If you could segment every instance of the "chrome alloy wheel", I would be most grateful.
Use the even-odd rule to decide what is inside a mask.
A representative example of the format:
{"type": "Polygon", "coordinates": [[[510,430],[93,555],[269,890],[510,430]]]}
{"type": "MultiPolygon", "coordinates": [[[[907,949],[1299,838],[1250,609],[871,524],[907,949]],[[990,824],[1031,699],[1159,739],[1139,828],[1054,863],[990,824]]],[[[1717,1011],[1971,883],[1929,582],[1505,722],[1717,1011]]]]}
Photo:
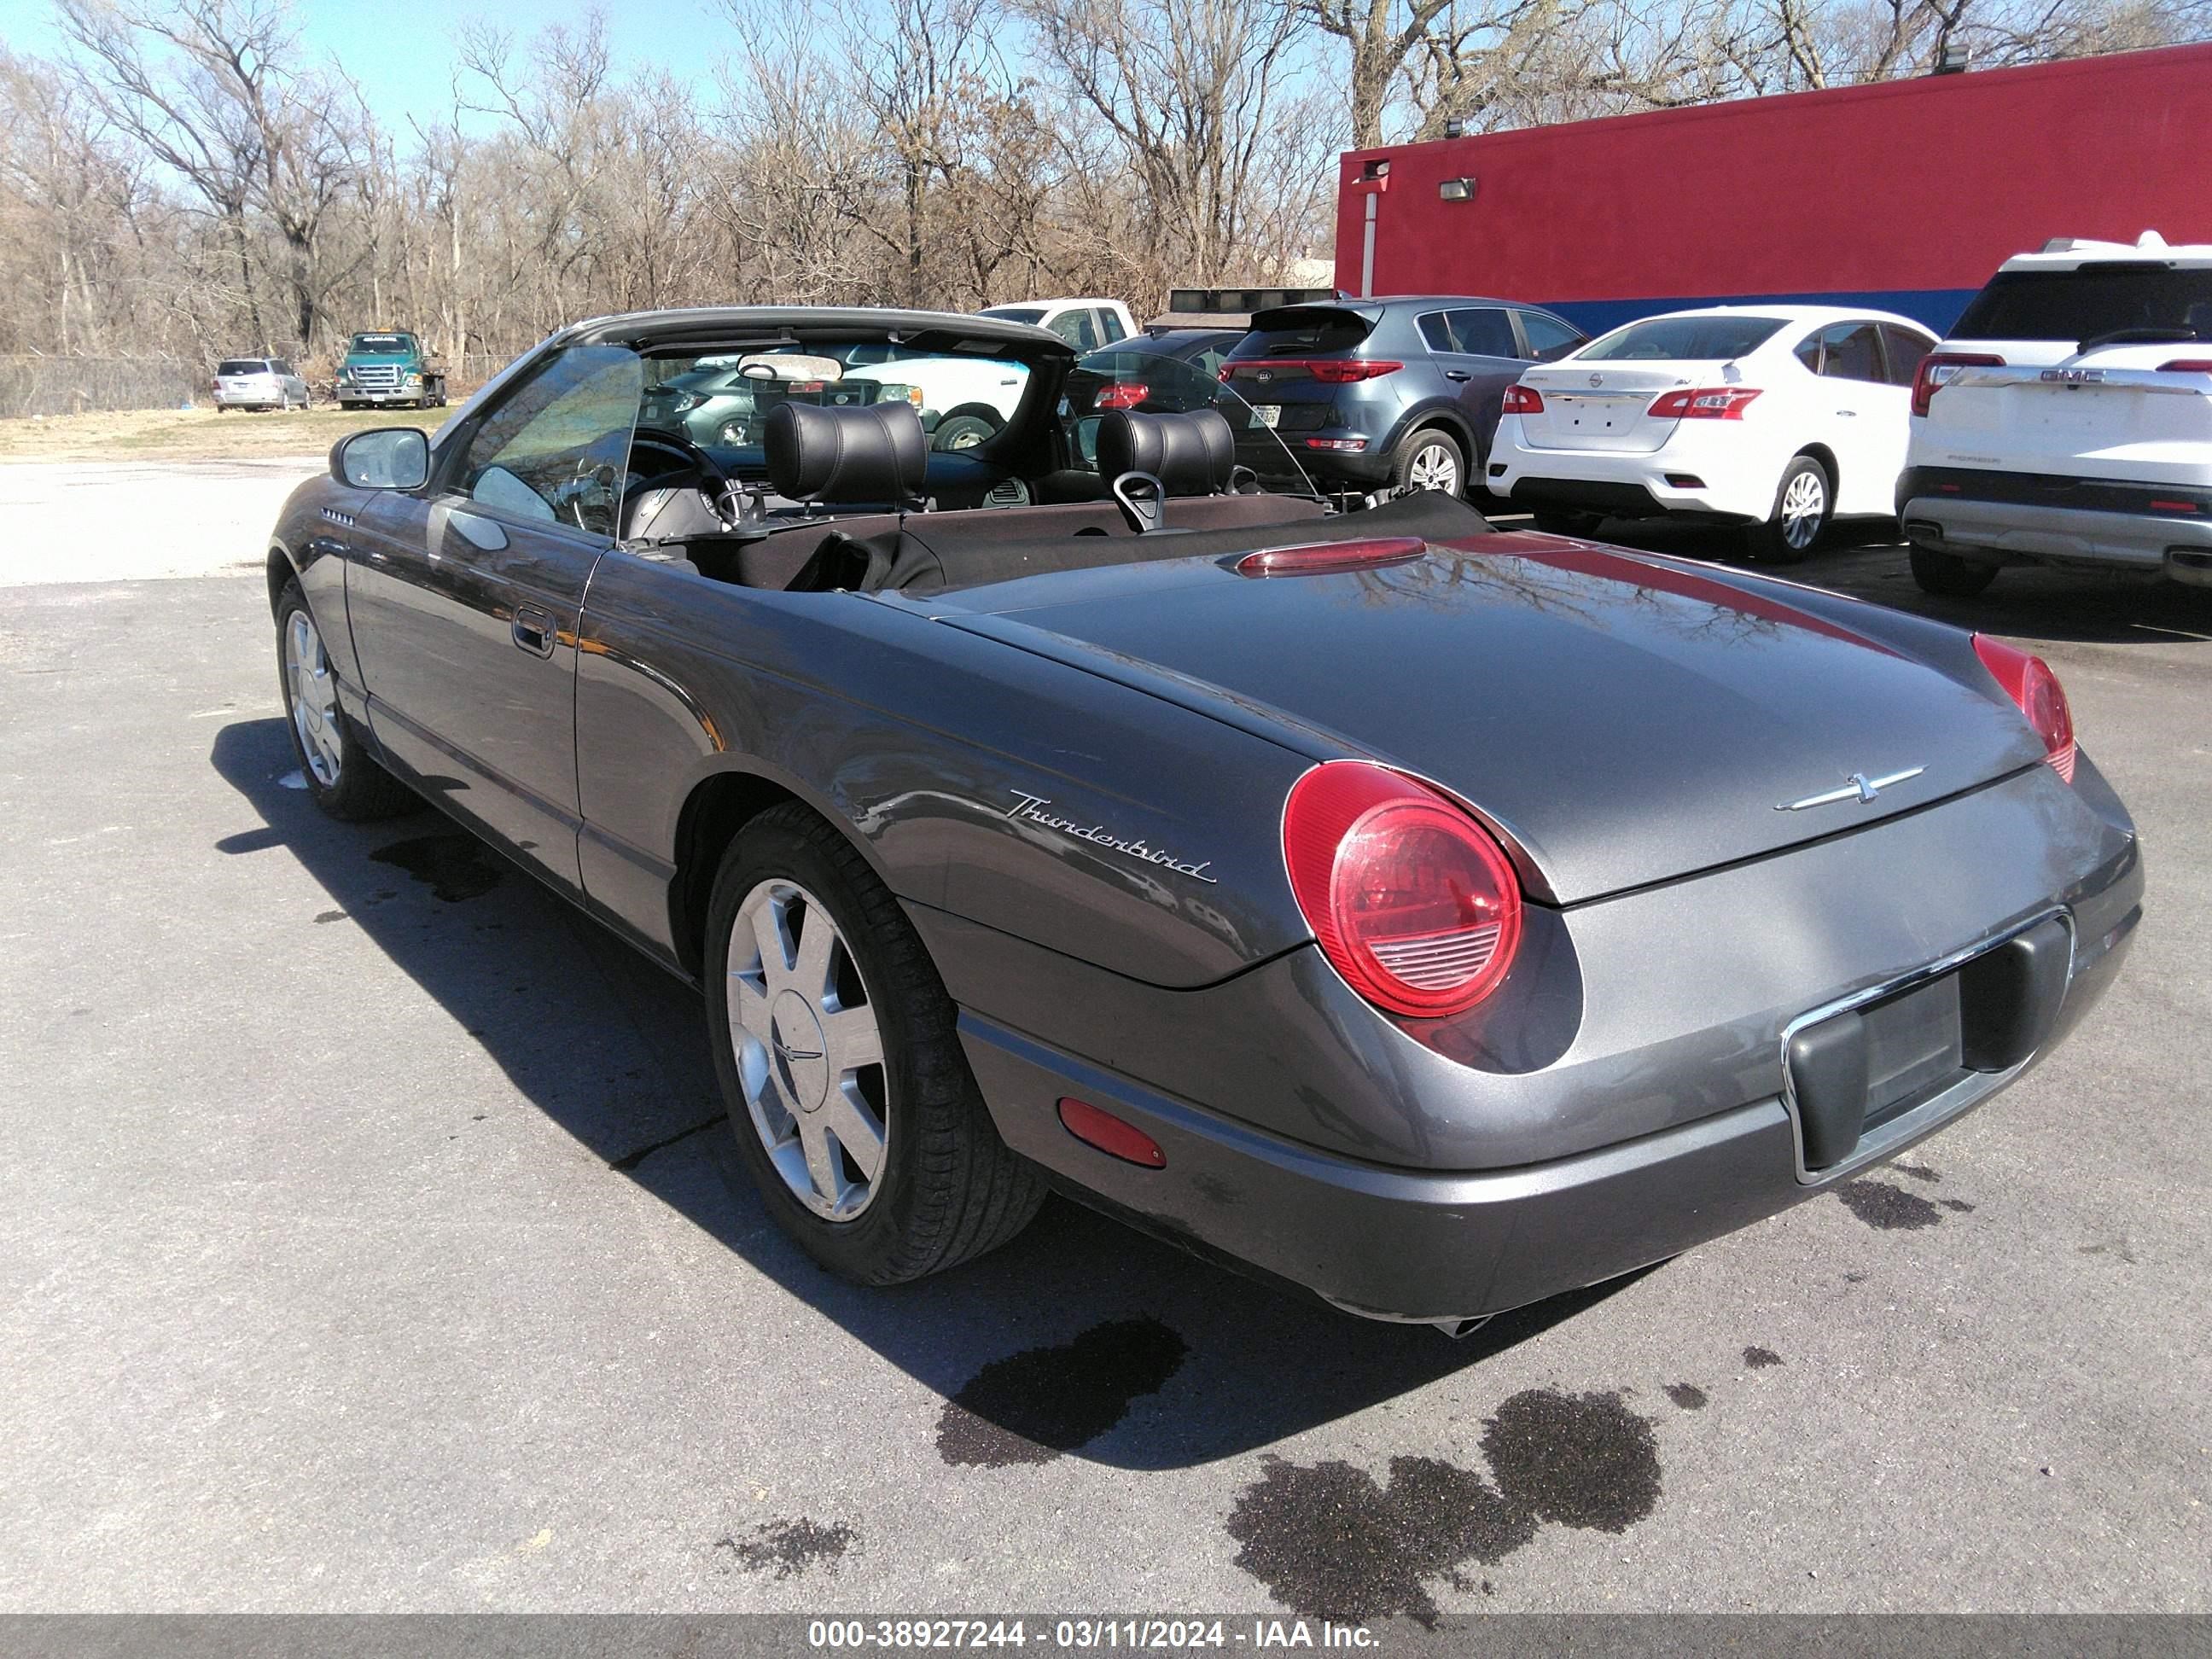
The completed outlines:
{"type": "Polygon", "coordinates": [[[1453,453],[1441,443],[1431,442],[1417,449],[1407,467],[1407,481],[1413,489],[1457,494],[1460,485],[1457,461],[1453,453]]]}
{"type": "Polygon", "coordinates": [[[726,958],[728,1020],[737,1068],[751,1124],[788,1189],[815,1213],[836,1223],[856,1219],[873,1200],[885,1164],[887,1085],[881,1032],[857,963],[826,908],[797,884],[775,878],[755,885],[733,918],[726,958]]]}
{"type": "Polygon", "coordinates": [[[1792,477],[1785,489],[1780,504],[1781,532],[1784,543],[1795,551],[1809,550],[1816,539],[1826,512],[1826,487],[1820,475],[1807,470],[1792,477]]]}
{"type": "Polygon", "coordinates": [[[340,775],[342,741],[335,681],[323,643],[311,616],[303,609],[293,611],[284,632],[284,672],[291,704],[291,715],[301,752],[316,781],[327,790],[337,787],[340,775]]]}

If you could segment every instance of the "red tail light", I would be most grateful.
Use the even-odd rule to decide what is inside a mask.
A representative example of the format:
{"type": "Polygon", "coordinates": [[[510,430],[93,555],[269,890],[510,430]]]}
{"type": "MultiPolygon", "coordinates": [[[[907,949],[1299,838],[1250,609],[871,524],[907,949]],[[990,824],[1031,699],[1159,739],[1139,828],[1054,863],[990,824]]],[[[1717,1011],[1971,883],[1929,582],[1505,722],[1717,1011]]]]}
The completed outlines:
{"type": "Polygon", "coordinates": [[[1911,401],[1911,413],[1916,416],[1927,416],[1935,392],[1952,380],[1960,369],[1973,367],[2004,367],[2005,359],[1995,355],[1936,353],[1923,358],[1916,371],[1911,401]]]}
{"type": "Polygon", "coordinates": [[[2075,768],[2076,742],[2069,702],[2056,675],[2042,659],[1990,636],[1976,634],[1972,643],[1979,659],[2021,712],[2046,747],[2048,763],[2067,781],[2071,783],[2075,768]]]}
{"type": "Polygon", "coordinates": [[[1650,405],[1647,413],[1656,418],[1686,419],[1691,418],[1741,420],[1744,408],[1762,394],[1759,389],[1735,387],[1681,389],[1663,394],[1650,405]]]}
{"type": "Polygon", "coordinates": [[[1096,407],[1101,410],[1127,410],[1137,408],[1148,395],[1148,386],[1144,383],[1118,383],[1103,386],[1096,398],[1096,407]]]}
{"type": "Polygon", "coordinates": [[[1544,404],[1540,394],[1535,388],[1516,384],[1507,387],[1504,394],[1502,413],[1505,415],[1534,415],[1543,412],[1544,404]]]}
{"type": "Polygon", "coordinates": [[[2212,358],[2203,359],[2185,359],[2171,361],[2160,366],[2160,372],[2212,374],[2212,358]]]}
{"type": "Polygon", "coordinates": [[[1297,903],[1328,961],[1359,995],[1389,1012],[1420,1018],[1462,1013],[1491,994],[1510,970],[1522,933],[1522,900],[1514,872],[1501,847],[1465,811],[1438,790],[1377,765],[1348,762],[1316,765],[1294,784],[1285,805],[1283,834],[1286,868],[1297,903]]]}
{"type": "Polygon", "coordinates": [[[1222,364],[1217,376],[1224,383],[1237,378],[1256,378],[1262,371],[1271,374],[1280,370],[1304,369],[1313,380],[1331,384],[1352,383],[1384,376],[1404,368],[1402,362],[1346,358],[1309,360],[1276,358],[1248,360],[1222,364]]]}

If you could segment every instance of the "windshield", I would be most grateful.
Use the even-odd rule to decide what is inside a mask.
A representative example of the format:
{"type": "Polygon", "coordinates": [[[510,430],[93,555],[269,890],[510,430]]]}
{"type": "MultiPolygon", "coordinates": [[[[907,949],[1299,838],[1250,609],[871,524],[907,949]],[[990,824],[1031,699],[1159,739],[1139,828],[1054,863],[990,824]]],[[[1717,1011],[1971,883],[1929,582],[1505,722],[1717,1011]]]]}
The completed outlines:
{"type": "Polygon", "coordinates": [[[403,334],[360,334],[352,337],[349,352],[367,354],[396,354],[411,351],[414,348],[413,337],[403,334]]]}
{"type": "MultiPolygon", "coordinates": [[[[1083,356],[1070,374],[1059,410],[1071,466],[1097,472],[1097,434],[1104,416],[1116,408],[1152,412],[1186,412],[1211,407],[1221,412],[1234,434],[1237,464],[1250,470],[1265,487],[1281,493],[1318,494],[1302,465],[1262,415],[1209,371],[1153,351],[1110,347],[1083,356]]],[[[1279,419],[1279,405],[1268,408],[1279,419]]]]}
{"type": "Polygon", "coordinates": [[[1741,357],[1756,349],[1784,325],[1783,319],[1732,315],[1658,318],[1627,325],[1576,353],[1577,361],[1724,361],[1741,357]]]}
{"type": "Polygon", "coordinates": [[[641,428],[666,431],[709,450],[726,471],[757,474],[766,464],[761,435],[767,416],[781,404],[794,402],[827,406],[862,406],[902,401],[915,409],[933,451],[972,449],[997,435],[1012,418],[1026,389],[1030,369],[1024,363],[978,353],[902,356],[888,342],[851,344],[777,346],[757,352],[659,359],[649,362],[639,417],[641,428]]]}
{"type": "Polygon", "coordinates": [[[220,375],[231,376],[259,374],[270,372],[266,360],[225,360],[219,363],[216,373],[220,375]]]}
{"type": "Polygon", "coordinates": [[[1033,307],[1001,307],[988,308],[979,313],[984,316],[1033,325],[1041,323],[1045,314],[1043,308],[1033,307]]]}
{"type": "Polygon", "coordinates": [[[1966,309],[1950,335],[1954,339],[2055,341],[2077,343],[2120,331],[2152,330],[2212,339],[2212,269],[2174,269],[2157,261],[2091,262],[2072,270],[2023,270],[1997,273],[1966,309]]]}

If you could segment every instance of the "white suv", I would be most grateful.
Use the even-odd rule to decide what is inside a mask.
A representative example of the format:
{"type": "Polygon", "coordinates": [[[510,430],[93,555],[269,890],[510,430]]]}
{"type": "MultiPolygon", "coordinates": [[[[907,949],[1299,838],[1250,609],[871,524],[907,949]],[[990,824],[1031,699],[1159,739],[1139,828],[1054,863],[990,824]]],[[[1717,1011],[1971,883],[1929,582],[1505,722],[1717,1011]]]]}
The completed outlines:
{"type": "Polygon", "coordinates": [[[1917,581],[1927,592],[1963,598],[1984,589],[2003,563],[2023,562],[2160,572],[2195,585],[2212,586],[2212,245],[2171,246],[2148,231],[2135,244],[2062,240],[2007,262],[1971,303],[1947,339],[1921,363],[1914,387],[1908,460],[1896,497],[1917,581]]]}

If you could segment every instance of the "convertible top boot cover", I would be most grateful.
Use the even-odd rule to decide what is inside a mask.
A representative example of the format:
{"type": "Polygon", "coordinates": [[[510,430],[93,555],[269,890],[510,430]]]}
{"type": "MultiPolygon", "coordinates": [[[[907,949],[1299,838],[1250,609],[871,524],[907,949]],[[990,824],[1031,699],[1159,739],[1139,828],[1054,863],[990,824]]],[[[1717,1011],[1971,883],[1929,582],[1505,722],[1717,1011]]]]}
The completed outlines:
{"type": "Polygon", "coordinates": [[[1261,495],[1170,500],[1167,507],[1171,536],[1081,532],[1053,536],[1023,535],[1023,510],[908,517],[902,529],[868,538],[838,553],[848,585],[870,592],[885,589],[923,596],[1053,572],[1252,552],[1269,549],[1387,536],[1416,536],[1431,541],[1486,535],[1492,528],[1479,513],[1456,498],[1422,490],[1357,514],[1327,515],[1322,503],[1299,497],[1261,495]]]}

